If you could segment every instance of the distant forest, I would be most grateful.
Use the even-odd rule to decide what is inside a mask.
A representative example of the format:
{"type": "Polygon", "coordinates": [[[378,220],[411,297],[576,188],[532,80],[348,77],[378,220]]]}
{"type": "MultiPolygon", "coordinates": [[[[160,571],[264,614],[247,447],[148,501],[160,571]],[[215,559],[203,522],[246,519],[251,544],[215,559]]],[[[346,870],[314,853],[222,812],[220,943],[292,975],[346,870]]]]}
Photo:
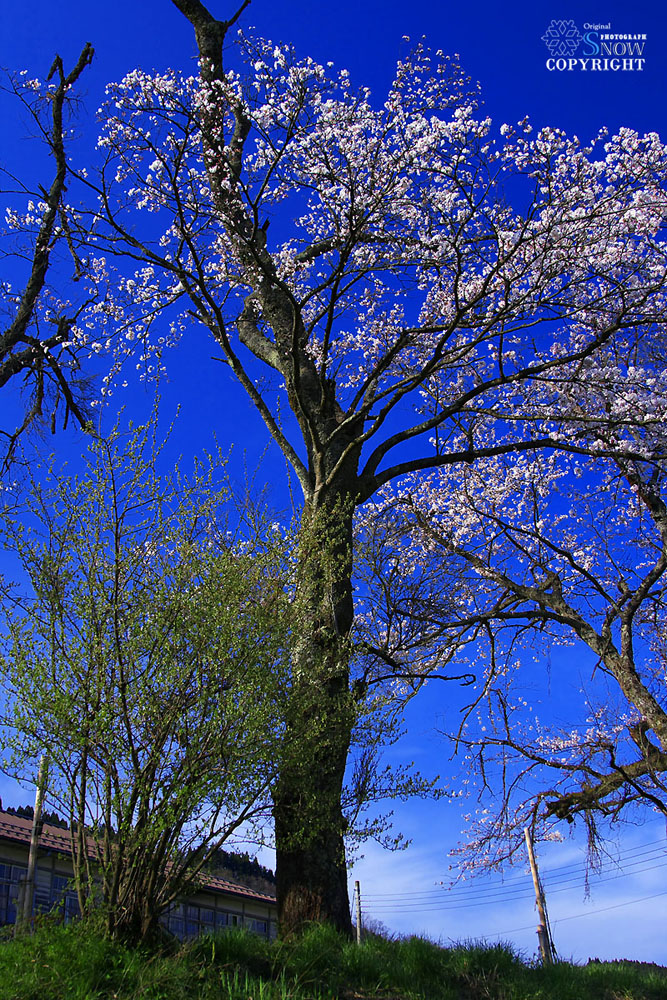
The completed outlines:
{"type": "MultiPolygon", "coordinates": [[[[275,876],[272,870],[260,864],[256,858],[251,858],[248,852],[229,852],[221,848],[216,851],[207,868],[208,872],[257,890],[267,890],[271,893],[275,886],[275,876]]],[[[32,820],[34,815],[33,805],[14,807],[4,807],[0,798],[0,811],[22,818],[32,820]]],[[[66,830],[70,829],[68,823],[54,811],[42,810],[42,823],[66,830]]]]}

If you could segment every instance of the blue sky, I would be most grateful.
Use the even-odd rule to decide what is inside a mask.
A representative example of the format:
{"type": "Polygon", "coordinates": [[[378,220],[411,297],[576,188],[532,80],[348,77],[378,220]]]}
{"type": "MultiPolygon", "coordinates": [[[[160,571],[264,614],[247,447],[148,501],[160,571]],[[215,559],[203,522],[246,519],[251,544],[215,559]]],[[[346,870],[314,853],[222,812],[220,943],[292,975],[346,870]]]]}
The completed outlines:
{"type": "MultiPolygon", "coordinates": [[[[612,132],[622,125],[667,136],[667,62],[664,57],[667,11],[656,3],[595,2],[588,4],[450,4],[421,0],[399,3],[394,0],[253,0],[243,20],[274,40],[290,40],[301,53],[348,68],[354,83],[368,85],[379,99],[391,79],[397,58],[406,51],[403,36],[424,37],[433,48],[459,53],[466,72],[481,83],[485,109],[498,125],[529,116],[535,126],[558,126],[586,140],[606,125],[612,132]],[[541,39],[552,20],[571,20],[583,35],[589,25],[611,23],[611,32],[647,35],[641,70],[548,69],[549,52],[541,39]]],[[[528,876],[518,867],[502,889],[498,878],[472,885],[469,907],[459,893],[448,895],[436,885],[447,878],[448,852],[457,843],[462,811],[442,803],[397,805],[397,826],[414,840],[410,850],[391,856],[370,845],[350,876],[361,880],[365,910],[398,931],[424,931],[442,940],[503,936],[532,954],[535,950],[535,917],[528,876]],[[488,904],[480,907],[479,885],[488,887],[488,904]],[[515,893],[516,878],[524,878],[528,894],[515,893]]],[[[169,0],[117,0],[113,7],[81,0],[27,0],[0,8],[0,66],[28,69],[31,75],[46,74],[57,50],[70,65],[86,41],[93,43],[97,56],[83,83],[91,114],[100,102],[104,84],[139,64],[145,69],[193,65],[195,53],[190,28],[169,0]]],[[[665,841],[664,823],[648,822],[623,834],[616,852],[628,871],[606,869],[598,880],[591,878],[591,897],[584,901],[583,848],[573,840],[545,851],[542,859],[546,886],[560,887],[549,900],[557,948],[564,957],[626,957],[667,962],[667,948],[661,928],[667,900],[667,874],[655,852],[665,841]]],[[[214,431],[224,449],[233,441],[239,456],[246,450],[252,468],[266,444],[265,431],[238,391],[209,357],[212,352],[202,336],[168,362],[170,381],[164,392],[167,411],[182,403],[172,450],[185,456],[211,445],[214,431]]],[[[408,733],[400,749],[427,771],[448,768],[446,751],[432,732],[443,705],[438,694],[425,698],[411,714],[408,733]]],[[[12,143],[3,128],[2,157],[21,162],[31,147],[12,143]]],[[[132,413],[148,409],[152,398],[143,396],[124,399],[132,413]]],[[[62,436],[55,445],[73,456],[80,448],[78,438],[62,436]]],[[[27,795],[0,783],[4,803],[25,801],[27,795]]],[[[222,0],[211,0],[210,9],[223,18],[235,9],[222,0]]],[[[84,113],[80,123],[84,136],[91,123],[84,113]]],[[[591,35],[588,52],[598,37],[591,35]]]]}

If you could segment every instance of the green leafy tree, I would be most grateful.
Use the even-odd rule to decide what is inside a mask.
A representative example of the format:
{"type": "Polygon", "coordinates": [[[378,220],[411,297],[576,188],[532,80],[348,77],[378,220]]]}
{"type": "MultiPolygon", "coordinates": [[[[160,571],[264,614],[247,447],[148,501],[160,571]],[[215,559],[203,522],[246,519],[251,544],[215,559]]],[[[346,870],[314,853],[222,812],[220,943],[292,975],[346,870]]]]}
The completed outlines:
{"type": "Polygon", "coordinates": [[[14,549],[31,586],[17,585],[6,594],[0,670],[4,694],[2,742],[8,769],[19,778],[28,777],[42,749],[50,759],[49,796],[70,822],[76,884],[83,913],[100,903],[108,934],[142,941],[153,933],[160,915],[176,897],[193,889],[202,867],[233,832],[266,816],[274,771],[284,677],[281,568],[276,535],[261,537],[226,527],[221,508],[229,496],[213,469],[220,459],[197,468],[190,479],[178,473],[158,475],[155,430],[149,426],[92,443],[85,474],[75,477],[49,475],[43,487],[34,481],[22,517],[9,517],[2,530],[4,542],[14,549]]]}

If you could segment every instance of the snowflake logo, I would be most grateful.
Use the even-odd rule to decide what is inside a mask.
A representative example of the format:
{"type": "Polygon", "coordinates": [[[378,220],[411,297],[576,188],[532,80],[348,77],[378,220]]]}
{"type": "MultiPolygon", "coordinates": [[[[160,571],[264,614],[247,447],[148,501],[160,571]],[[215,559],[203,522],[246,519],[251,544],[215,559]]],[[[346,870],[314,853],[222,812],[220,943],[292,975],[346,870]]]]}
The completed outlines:
{"type": "Polygon", "coordinates": [[[573,20],[559,20],[553,19],[542,38],[552,56],[572,56],[580,44],[582,37],[573,20]]]}

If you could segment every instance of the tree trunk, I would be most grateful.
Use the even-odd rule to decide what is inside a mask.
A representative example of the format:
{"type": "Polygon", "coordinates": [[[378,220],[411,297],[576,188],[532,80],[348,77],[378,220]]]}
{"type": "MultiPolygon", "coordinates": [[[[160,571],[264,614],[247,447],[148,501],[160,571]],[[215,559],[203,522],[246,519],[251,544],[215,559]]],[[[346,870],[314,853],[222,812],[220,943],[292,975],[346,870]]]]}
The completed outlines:
{"type": "MultiPolygon", "coordinates": [[[[351,936],[343,835],[345,827],[340,801],[354,718],[353,703],[349,688],[349,636],[353,615],[351,576],[352,511],[357,495],[357,471],[364,417],[339,432],[345,416],[335,400],[335,381],[321,372],[306,349],[308,336],[294,296],[288,294],[265,245],[267,236],[245,204],[246,194],[239,184],[250,123],[242,103],[212,95],[201,118],[204,155],[213,198],[229,236],[237,247],[247,287],[253,289],[252,309],[248,300],[237,324],[241,342],[260,360],[283,374],[291,408],[299,423],[308,452],[307,470],[259,395],[236,354],[229,347],[226,327],[219,328],[219,339],[237,377],[248,392],[307,492],[299,549],[299,576],[293,625],[292,678],[279,778],[273,793],[277,860],[277,893],[281,934],[296,932],[311,920],[326,921],[351,936]],[[226,149],[220,150],[220,123],[231,109],[235,121],[226,149]],[[257,324],[257,307],[274,337],[267,337],[257,324]],[[226,173],[216,170],[224,154],[232,187],[231,195],[226,173]]],[[[236,22],[250,0],[244,0],[228,22],[215,19],[200,0],[172,0],[194,27],[204,84],[226,83],[221,49],[228,29],[236,22]]]]}
{"type": "Polygon", "coordinates": [[[346,823],[341,807],[341,796],[354,719],[354,706],[349,687],[349,636],[353,615],[351,572],[352,502],[339,493],[315,510],[313,503],[305,508],[300,539],[292,664],[293,674],[280,775],[274,792],[277,892],[280,931],[283,936],[300,932],[310,921],[327,922],[346,935],[352,936],[344,842],[346,823]]]}
{"type": "Polygon", "coordinates": [[[345,822],[341,808],[341,793],[349,745],[349,729],[345,731],[335,705],[322,705],[318,713],[303,712],[302,719],[312,727],[298,742],[297,751],[303,757],[284,766],[274,795],[278,915],[281,937],[297,933],[313,922],[327,922],[349,937],[352,933],[347,884],[344,839],[345,822]],[[331,730],[334,726],[338,731],[334,740],[331,730]]]}

